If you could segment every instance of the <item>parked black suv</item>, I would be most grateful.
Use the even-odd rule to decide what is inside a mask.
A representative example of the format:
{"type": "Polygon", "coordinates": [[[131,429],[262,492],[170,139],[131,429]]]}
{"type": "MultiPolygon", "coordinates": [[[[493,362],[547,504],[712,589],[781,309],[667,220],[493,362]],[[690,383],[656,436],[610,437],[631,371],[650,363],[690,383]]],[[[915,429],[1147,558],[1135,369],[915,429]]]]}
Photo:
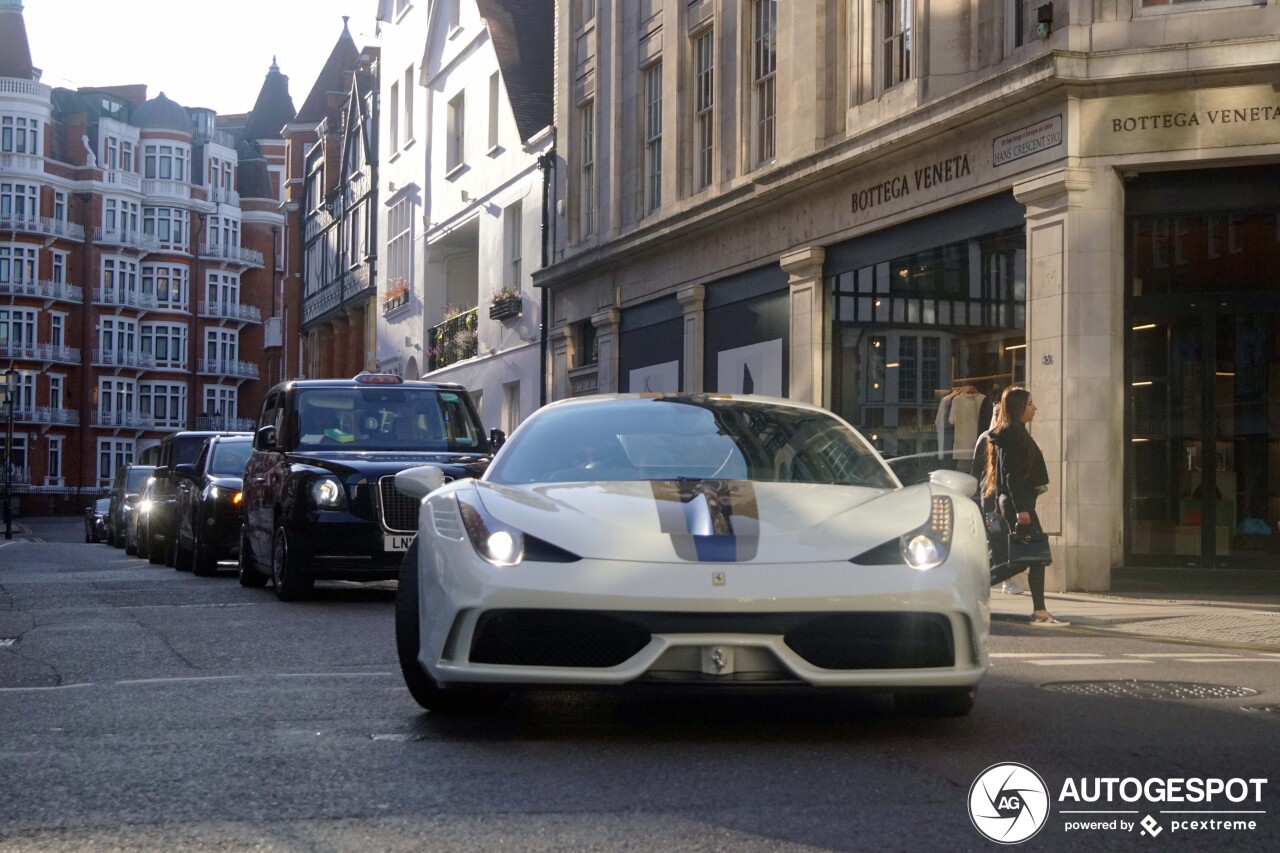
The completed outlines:
{"type": "Polygon", "coordinates": [[[147,536],[145,547],[150,562],[174,566],[176,561],[177,502],[179,489],[190,488],[189,482],[175,476],[173,470],[177,465],[194,461],[207,440],[212,437],[222,435],[250,436],[249,432],[183,431],[165,436],[161,441],[157,467],[154,472],[156,482],[153,488],[147,523],[147,536]]]}
{"type": "Polygon", "coordinates": [[[149,465],[122,465],[117,471],[109,492],[110,502],[106,521],[107,539],[108,543],[116,547],[125,547],[126,517],[128,511],[133,507],[155,469],[149,465]]]}
{"type": "Polygon", "coordinates": [[[180,463],[173,468],[173,475],[184,483],[178,491],[176,512],[177,522],[175,568],[181,570],[192,569],[197,576],[211,576],[220,560],[237,556],[242,522],[242,477],[251,449],[251,435],[217,436],[208,438],[194,463],[180,463]]]}
{"type": "Polygon", "coordinates": [[[277,596],[286,601],[306,597],[317,579],[384,580],[396,578],[404,553],[416,534],[419,502],[397,492],[393,477],[398,471],[425,464],[439,464],[448,480],[482,474],[503,438],[500,430],[486,436],[467,390],[455,384],[406,381],[392,375],[362,374],[352,379],[292,381],[273,387],[265,400],[244,477],[244,526],[240,548],[240,584],[262,587],[270,576],[277,596]]]}

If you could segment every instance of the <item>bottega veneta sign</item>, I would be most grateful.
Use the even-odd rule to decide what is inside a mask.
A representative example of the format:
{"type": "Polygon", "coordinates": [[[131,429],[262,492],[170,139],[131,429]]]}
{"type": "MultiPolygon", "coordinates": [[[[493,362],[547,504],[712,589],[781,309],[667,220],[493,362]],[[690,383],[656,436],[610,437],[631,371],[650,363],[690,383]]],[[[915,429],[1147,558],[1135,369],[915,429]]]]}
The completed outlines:
{"type": "Polygon", "coordinates": [[[913,193],[931,189],[969,175],[971,171],[969,155],[965,153],[943,159],[853,192],[851,199],[852,212],[857,213],[867,211],[891,201],[907,197],[913,193]]]}
{"type": "Polygon", "coordinates": [[[1138,95],[1080,101],[1080,141],[1081,155],[1114,155],[1183,150],[1203,151],[1280,143],[1280,94],[1270,84],[1226,88],[1195,90],[1149,95],[1138,95]]]}

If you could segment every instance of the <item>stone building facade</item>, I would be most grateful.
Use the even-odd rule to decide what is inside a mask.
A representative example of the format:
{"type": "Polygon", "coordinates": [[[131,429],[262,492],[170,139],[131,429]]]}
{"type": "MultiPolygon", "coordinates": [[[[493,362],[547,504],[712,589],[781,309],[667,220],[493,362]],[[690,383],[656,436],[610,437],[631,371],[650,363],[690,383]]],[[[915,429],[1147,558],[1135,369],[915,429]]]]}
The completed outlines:
{"type": "Polygon", "coordinates": [[[890,455],[935,454],[966,469],[991,396],[1012,383],[1029,385],[1040,411],[1031,429],[1049,464],[1051,484],[1039,507],[1055,556],[1048,583],[1060,589],[1106,590],[1117,567],[1144,564],[1280,567],[1280,298],[1267,273],[1280,258],[1280,9],[1230,0],[1174,4],[1144,0],[1065,3],[872,0],[654,0],[615,5],[584,1],[559,5],[557,48],[557,238],[551,264],[534,278],[550,295],[551,397],[614,391],[754,392],[819,402],[847,418],[890,455]]]}

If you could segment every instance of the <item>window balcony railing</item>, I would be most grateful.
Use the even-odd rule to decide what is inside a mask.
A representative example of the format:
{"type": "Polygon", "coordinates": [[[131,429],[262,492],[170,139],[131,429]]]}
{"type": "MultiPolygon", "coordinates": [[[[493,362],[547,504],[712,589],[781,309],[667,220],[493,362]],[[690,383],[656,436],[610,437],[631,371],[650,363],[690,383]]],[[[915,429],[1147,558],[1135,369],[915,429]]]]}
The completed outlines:
{"type": "Polygon", "coordinates": [[[14,422],[29,424],[78,426],[80,422],[80,415],[78,411],[60,408],[44,407],[18,407],[14,409],[14,422]]]}
{"type": "Polygon", "coordinates": [[[5,342],[0,344],[0,359],[20,359],[69,364],[79,364],[81,359],[81,352],[78,348],[63,346],[54,346],[50,344],[5,342]]]}
{"type": "Polygon", "coordinates": [[[94,242],[125,246],[151,252],[160,251],[160,241],[155,236],[146,234],[137,229],[108,228],[99,226],[94,229],[94,242]]]}
{"type": "Polygon", "coordinates": [[[259,375],[259,368],[256,363],[232,360],[216,359],[201,359],[199,365],[199,373],[208,375],[226,376],[247,379],[257,379],[259,375]]]}
{"type": "Polygon", "coordinates": [[[0,152],[0,171],[17,172],[29,174],[44,174],[43,157],[38,155],[19,153],[0,152]]]}
{"type": "Polygon", "coordinates": [[[0,216],[0,231],[15,231],[52,236],[58,236],[76,240],[83,240],[84,234],[84,228],[80,225],[47,217],[35,216],[0,216]]]}
{"type": "Polygon", "coordinates": [[[47,101],[51,96],[52,90],[50,86],[29,79],[10,77],[0,77],[0,95],[25,95],[47,101]]]}
{"type": "Polygon", "coordinates": [[[372,289],[374,285],[369,276],[369,266],[361,265],[345,272],[342,277],[343,301],[345,302],[363,295],[372,295],[372,289]]]}
{"type": "Polygon", "coordinates": [[[206,187],[208,194],[208,200],[217,203],[239,206],[240,200],[239,193],[233,189],[221,187],[206,187]]]}
{"type": "Polygon", "coordinates": [[[114,289],[95,288],[93,292],[93,300],[95,304],[119,306],[144,309],[156,309],[158,304],[155,295],[141,293],[133,291],[122,291],[114,289]]]}
{"type": "Polygon", "coordinates": [[[234,303],[212,302],[200,302],[198,308],[200,317],[207,318],[226,319],[257,323],[261,322],[261,311],[257,306],[234,303]]]}
{"type": "Polygon", "coordinates": [[[230,416],[202,416],[195,419],[195,429],[200,430],[247,431],[252,431],[257,423],[253,419],[230,416]]]}
{"type": "Polygon", "coordinates": [[[154,356],[144,353],[137,353],[128,351],[95,349],[93,353],[93,366],[116,367],[126,367],[136,369],[154,369],[156,365],[156,360],[154,356]]]}
{"type": "Polygon", "coordinates": [[[142,185],[142,181],[141,176],[136,173],[117,170],[105,170],[103,181],[108,185],[136,192],[141,191],[142,185]]]}
{"type": "Polygon", "coordinates": [[[191,196],[191,186],[185,182],[166,179],[142,179],[142,192],[144,196],[184,200],[189,200],[191,196]]]}
{"type": "Polygon", "coordinates": [[[428,333],[429,349],[429,370],[437,370],[473,357],[478,353],[478,307],[451,316],[441,323],[429,329],[428,333]]]}
{"type": "Polygon", "coordinates": [[[83,303],[83,290],[78,286],[55,282],[38,280],[25,280],[23,281],[0,281],[0,295],[17,296],[26,296],[80,304],[83,303]]]}
{"type": "Polygon", "coordinates": [[[265,267],[264,255],[258,251],[237,246],[202,243],[199,249],[200,257],[215,260],[227,260],[250,266],[265,267]]]}
{"type": "Polygon", "coordinates": [[[236,148],[235,136],[227,131],[213,129],[208,131],[206,137],[208,142],[213,143],[232,150],[236,148]]]}
{"type": "Polygon", "coordinates": [[[99,410],[94,412],[93,421],[93,427],[122,427],[136,429],[153,429],[156,425],[151,417],[135,412],[103,411],[99,410]]]}

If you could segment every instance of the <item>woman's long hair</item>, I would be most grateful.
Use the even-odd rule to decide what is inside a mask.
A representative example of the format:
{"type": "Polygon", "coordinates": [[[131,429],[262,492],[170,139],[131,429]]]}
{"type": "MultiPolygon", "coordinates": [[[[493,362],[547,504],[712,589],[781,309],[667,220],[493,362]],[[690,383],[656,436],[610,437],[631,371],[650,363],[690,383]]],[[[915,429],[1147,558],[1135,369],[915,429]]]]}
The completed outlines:
{"type": "Polygon", "coordinates": [[[996,466],[997,452],[996,442],[991,439],[1000,434],[1012,424],[1021,424],[1030,396],[1029,390],[1022,386],[1009,386],[1003,393],[987,445],[987,457],[983,481],[983,496],[987,498],[994,497],[998,489],[996,466]]]}

